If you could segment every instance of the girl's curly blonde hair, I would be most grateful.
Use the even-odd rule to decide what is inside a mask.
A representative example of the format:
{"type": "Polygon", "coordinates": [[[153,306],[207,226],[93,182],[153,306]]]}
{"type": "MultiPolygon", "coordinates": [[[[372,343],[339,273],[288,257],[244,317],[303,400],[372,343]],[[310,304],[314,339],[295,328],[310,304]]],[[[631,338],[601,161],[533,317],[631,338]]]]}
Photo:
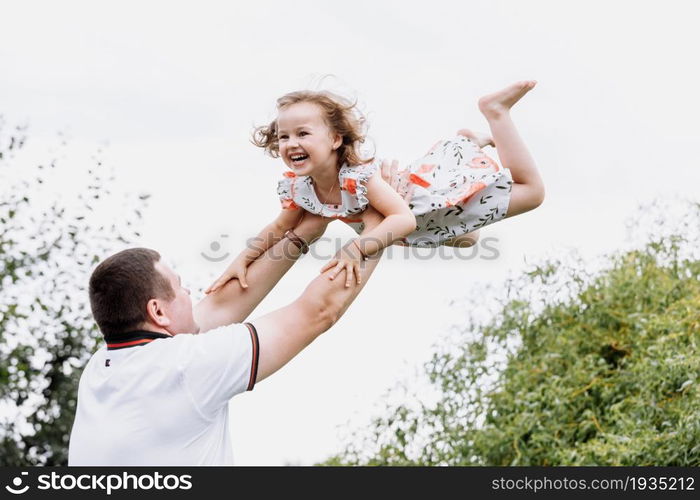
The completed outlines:
{"type": "MultiPolygon", "coordinates": [[[[322,111],[323,117],[332,132],[342,137],[342,143],[337,150],[339,166],[346,164],[353,166],[367,163],[373,161],[374,157],[362,158],[360,151],[360,145],[364,142],[366,137],[364,133],[366,122],[365,118],[357,108],[356,103],[351,102],[345,98],[327,91],[318,91],[304,90],[288,93],[277,99],[277,111],[296,103],[307,102],[316,104],[322,111]]],[[[275,158],[279,157],[278,125],[276,118],[268,125],[258,127],[253,130],[251,142],[255,145],[264,149],[266,153],[275,158]]]]}

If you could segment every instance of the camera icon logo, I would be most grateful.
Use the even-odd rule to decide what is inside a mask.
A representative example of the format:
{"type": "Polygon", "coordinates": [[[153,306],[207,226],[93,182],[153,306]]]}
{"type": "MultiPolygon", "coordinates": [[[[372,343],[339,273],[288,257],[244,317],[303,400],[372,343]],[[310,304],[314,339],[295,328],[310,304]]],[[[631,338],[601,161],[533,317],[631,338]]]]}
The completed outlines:
{"type": "MultiPolygon", "coordinates": [[[[5,487],[7,491],[13,494],[24,494],[29,488],[28,484],[21,488],[22,482],[22,477],[18,476],[13,479],[12,482],[14,488],[9,485],[5,487]]],[[[27,476],[29,472],[21,472],[21,476],[27,476]]]]}

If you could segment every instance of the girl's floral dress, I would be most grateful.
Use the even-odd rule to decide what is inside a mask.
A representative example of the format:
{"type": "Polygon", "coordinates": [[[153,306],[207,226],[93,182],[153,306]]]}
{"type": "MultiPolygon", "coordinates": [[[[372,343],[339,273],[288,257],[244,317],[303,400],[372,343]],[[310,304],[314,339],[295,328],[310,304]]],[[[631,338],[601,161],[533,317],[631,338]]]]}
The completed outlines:
{"type": "MultiPolygon", "coordinates": [[[[414,186],[414,193],[408,204],[417,220],[417,229],[404,239],[405,244],[413,246],[434,246],[503,219],[507,211],[513,181],[509,170],[500,166],[467,137],[459,136],[454,139],[437,142],[424,156],[407,167],[405,174],[414,186]]],[[[344,165],[339,171],[342,204],[338,205],[322,204],[317,197],[311,177],[297,176],[292,172],[286,172],[278,185],[278,192],[283,208],[292,209],[300,208],[315,214],[343,220],[359,233],[363,230],[360,215],[368,205],[366,181],[380,168],[381,160],[363,165],[353,166],[344,165]]]]}

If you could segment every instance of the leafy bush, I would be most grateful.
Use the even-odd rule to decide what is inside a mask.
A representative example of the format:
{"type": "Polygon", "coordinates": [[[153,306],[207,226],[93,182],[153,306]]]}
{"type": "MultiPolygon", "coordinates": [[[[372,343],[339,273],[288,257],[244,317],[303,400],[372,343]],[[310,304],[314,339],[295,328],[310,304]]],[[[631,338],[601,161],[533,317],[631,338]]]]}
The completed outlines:
{"type": "Polygon", "coordinates": [[[117,245],[138,235],[131,226],[140,216],[138,209],[147,197],[117,199],[123,205],[120,220],[114,220],[114,213],[105,212],[102,200],[115,197],[106,189],[110,179],[105,177],[105,169],[98,157],[93,158],[93,166],[87,173],[84,187],[75,199],[68,197],[55,181],[68,174],[60,168],[65,161],[65,144],[55,153],[61,157],[27,168],[31,160],[26,154],[26,135],[23,127],[9,129],[0,118],[0,298],[0,466],[63,465],[67,464],[67,444],[75,413],[78,382],[81,370],[96,347],[99,334],[91,316],[86,287],[91,267],[117,245]]]}
{"type": "Polygon", "coordinates": [[[685,204],[684,223],[671,234],[653,236],[640,248],[623,251],[607,259],[601,271],[590,272],[590,263],[579,261],[568,266],[555,258],[507,283],[511,292],[491,321],[480,322],[472,316],[448,348],[436,353],[426,369],[430,385],[437,395],[431,403],[424,397],[402,395],[402,403],[386,407],[384,415],[374,420],[369,431],[354,432],[347,449],[325,462],[329,465],[637,465],[700,466],[700,264],[697,231],[700,226],[700,207],[696,204],[685,204]]]}

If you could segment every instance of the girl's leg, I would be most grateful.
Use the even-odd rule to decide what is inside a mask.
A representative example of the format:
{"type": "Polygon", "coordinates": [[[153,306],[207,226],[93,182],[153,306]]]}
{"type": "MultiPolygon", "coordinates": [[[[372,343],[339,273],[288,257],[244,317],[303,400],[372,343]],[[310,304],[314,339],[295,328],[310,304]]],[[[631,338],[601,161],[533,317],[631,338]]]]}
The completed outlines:
{"type": "Polygon", "coordinates": [[[514,182],[512,189],[510,202],[507,213],[507,217],[518,215],[538,207],[544,200],[544,186],[533,159],[523,141],[519,135],[510,115],[510,108],[536,85],[536,81],[520,81],[494,93],[483,97],[479,101],[479,109],[488,121],[499,158],[503,167],[510,169],[514,182]]]}
{"type": "Polygon", "coordinates": [[[477,230],[467,233],[444,242],[444,245],[453,247],[464,248],[470,247],[476,244],[479,238],[479,230],[477,230]]]}
{"type": "Polygon", "coordinates": [[[465,129],[460,129],[457,134],[468,138],[472,140],[480,149],[486,146],[491,146],[496,147],[491,136],[485,133],[472,131],[471,129],[465,129]]]}

